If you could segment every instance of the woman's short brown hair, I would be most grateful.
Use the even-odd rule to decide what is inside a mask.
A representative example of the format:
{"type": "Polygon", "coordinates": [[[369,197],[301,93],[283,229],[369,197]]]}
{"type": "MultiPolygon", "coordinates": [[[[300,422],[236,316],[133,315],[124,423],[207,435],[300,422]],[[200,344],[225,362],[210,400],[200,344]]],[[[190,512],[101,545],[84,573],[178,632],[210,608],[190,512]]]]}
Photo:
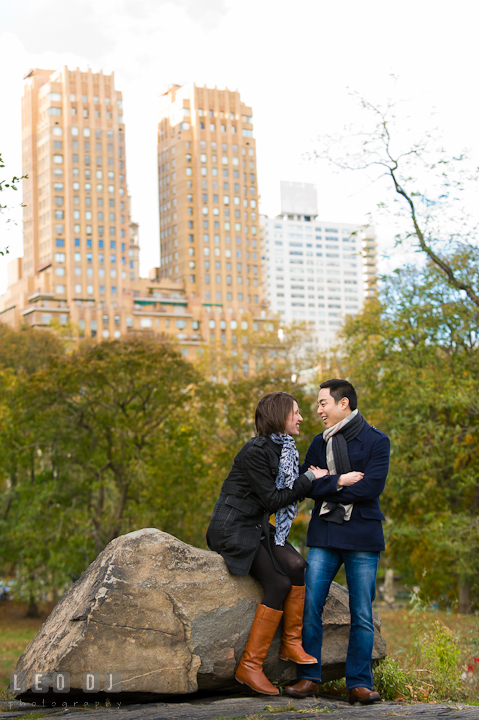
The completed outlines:
{"type": "Polygon", "coordinates": [[[255,424],[258,435],[270,435],[273,433],[283,433],[288,416],[293,412],[294,402],[297,402],[295,397],[286,392],[279,391],[266,394],[258,403],[255,413],[255,424]]]}

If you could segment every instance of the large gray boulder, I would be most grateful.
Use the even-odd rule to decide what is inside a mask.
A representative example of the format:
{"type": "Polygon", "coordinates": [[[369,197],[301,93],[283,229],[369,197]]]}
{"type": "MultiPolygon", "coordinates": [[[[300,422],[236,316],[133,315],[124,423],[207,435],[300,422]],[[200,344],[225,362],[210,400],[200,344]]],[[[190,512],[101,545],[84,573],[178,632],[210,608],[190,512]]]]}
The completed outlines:
{"type": "MultiPolygon", "coordinates": [[[[25,672],[21,697],[33,697],[27,690],[32,673],[70,673],[70,695],[81,694],[86,673],[99,673],[102,691],[105,674],[120,673],[122,699],[134,694],[136,699],[192,693],[198,690],[231,690],[241,688],[234,679],[235,668],[244,650],[256,607],[262,596],[261,586],[249,576],[243,577],[230,575],[222,556],[190,546],[157,529],[143,529],[114,539],[61,599],[19,660],[16,672],[25,672]]],[[[324,613],[324,642],[322,660],[324,680],[343,677],[350,622],[347,590],[334,582],[324,613]]],[[[282,684],[295,679],[295,665],[278,659],[280,634],[278,630],[265,662],[265,673],[271,681],[282,684]]],[[[380,616],[375,612],[374,658],[385,657],[386,644],[380,633],[380,616]]]]}

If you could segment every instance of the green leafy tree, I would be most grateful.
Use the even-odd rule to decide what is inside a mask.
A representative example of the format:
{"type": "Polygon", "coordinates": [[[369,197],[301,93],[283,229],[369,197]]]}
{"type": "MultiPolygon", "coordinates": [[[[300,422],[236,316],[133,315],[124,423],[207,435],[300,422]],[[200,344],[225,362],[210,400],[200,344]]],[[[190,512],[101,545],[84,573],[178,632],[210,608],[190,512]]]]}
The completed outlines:
{"type": "Polygon", "coordinates": [[[159,343],[134,340],[85,346],[75,353],[51,359],[47,367],[30,376],[16,379],[2,386],[2,464],[5,484],[0,507],[2,541],[0,564],[5,568],[15,565],[24,586],[40,589],[48,582],[62,583],[79,575],[108,542],[121,533],[144,526],[145,520],[188,540],[186,512],[193,516],[195,503],[201,491],[201,476],[206,473],[200,448],[206,443],[203,433],[212,404],[203,402],[201,376],[172,349],[159,343]]]}
{"type": "MultiPolygon", "coordinates": [[[[0,441],[3,449],[0,458],[0,572],[16,575],[16,591],[30,602],[30,613],[36,613],[36,602],[48,591],[59,591],[77,578],[107,543],[120,534],[148,526],[157,527],[195,545],[205,547],[205,532],[222,484],[241,445],[255,434],[253,418],[256,404],[265,393],[279,388],[296,394],[305,419],[299,447],[303,455],[313,434],[311,400],[301,387],[292,385],[289,374],[270,370],[244,377],[233,373],[229,382],[207,382],[197,367],[185,361],[172,346],[152,340],[137,339],[82,346],[74,352],[65,352],[63,341],[52,332],[38,333],[4,331],[0,360],[0,441]]],[[[227,364],[218,373],[226,378],[232,367],[227,364]]]]}
{"type": "Polygon", "coordinates": [[[18,376],[25,374],[30,375],[47,365],[52,357],[59,356],[65,352],[66,343],[58,333],[40,332],[31,328],[24,328],[20,331],[12,330],[8,325],[0,324],[0,370],[6,370],[18,376]]]}
{"type": "Polygon", "coordinates": [[[399,104],[389,102],[382,107],[358,97],[361,111],[353,126],[335,136],[321,139],[312,157],[328,162],[339,171],[354,170],[370,183],[383,187],[383,195],[377,209],[400,228],[395,241],[404,249],[416,251],[428,264],[424,272],[407,268],[386,280],[380,304],[373,306],[346,327],[347,348],[340,366],[366,388],[363,398],[381,428],[390,428],[393,444],[392,478],[386,495],[394,525],[390,533],[390,546],[398,563],[401,555],[403,568],[411,567],[426,596],[459,596],[459,610],[468,611],[477,599],[477,515],[479,502],[474,445],[476,441],[477,349],[477,315],[479,307],[479,278],[478,221],[474,198],[479,173],[467,152],[448,153],[440,144],[440,131],[435,127],[418,136],[399,104]],[[407,447],[404,428],[409,428],[415,441],[407,447]],[[351,346],[362,361],[352,364],[351,346]],[[408,522],[400,522],[403,510],[408,522]]]}
{"type": "MultiPolygon", "coordinates": [[[[364,312],[345,323],[344,340],[338,362],[339,373],[349,377],[359,390],[362,410],[369,419],[390,435],[392,445],[391,468],[383,499],[387,522],[388,551],[404,576],[420,586],[424,597],[458,602],[463,613],[478,603],[479,539],[477,531],[479,519],[479,406],[477,401],[479,386],[478,340],[479,310],[466,293],[452,287],[442,270],[431,262],[422,270],[409,267],[399,270],[385,282],[379,301],[368,304],[364,312]]],[[[463,264],[463,257],[450,257],[451,267],[463,264]]]]}

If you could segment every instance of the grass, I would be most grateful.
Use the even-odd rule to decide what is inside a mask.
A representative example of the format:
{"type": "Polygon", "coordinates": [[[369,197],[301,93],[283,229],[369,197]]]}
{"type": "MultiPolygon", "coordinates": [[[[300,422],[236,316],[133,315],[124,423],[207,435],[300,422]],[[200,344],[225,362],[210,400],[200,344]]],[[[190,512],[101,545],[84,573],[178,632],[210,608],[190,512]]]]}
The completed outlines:
{"type": "Polygon", "coordinates": [[[388,658],[377,666],[375,672],[375,683],[385,699],[393,699],[420,702],[438,702],[446,700],[460,701],[476,704],[479,693],[479,617],[422,609],[413,611],[405,609],[394,610],[381,609],[382,631],[388,643],[388,658]]]}
{"type": "Polygon", "coordinates": [[[264,709],[263,707],[263,712],[275,713],[290,712],[298,712],[301,710],[292,703],[290,700],[286,706],[280,706],[276,708],[268,704],[264,709]]]}
{"type": "Polygon", "coordinates": [[[415,613],[411,612],[404,608],[392,610],[388,608],[378,608],[381,615],[382,623],[381,631],[387,641],[388,654],[397,659],[410,654],[412,647],[412,639],[419,628],[431,625],[436,619],[451,630],[455,636],[464,663],[469,655],[479,656],[479,617],[472,615],[464,615],[438,611],[422,611],[415,613]]]}
{"type": "Polygon", "coordinates": [[[4,600],[0,602],[0,698],[6,698],[8,685],[10,681],[10,673],[14,670],[18,660],[24,650],[37,633],[52,608],[46,607],[40,609],[42,617],[38,619],[26,618],[27,604],[4,600]]]}
{"type": "Polygon", "coordinates": [[[264,716],[258,715],[259,714],[255,714],[253,715],[245,716],[225,717],[221,716],[221,717],[214,719],[217,720],[265,720],[264,716]]]}

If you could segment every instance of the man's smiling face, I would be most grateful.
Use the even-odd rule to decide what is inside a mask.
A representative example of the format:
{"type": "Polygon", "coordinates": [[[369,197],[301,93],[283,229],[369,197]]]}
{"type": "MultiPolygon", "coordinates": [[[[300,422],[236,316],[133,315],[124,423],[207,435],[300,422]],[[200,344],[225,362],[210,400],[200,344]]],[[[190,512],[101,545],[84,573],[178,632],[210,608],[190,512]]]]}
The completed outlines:
{"type": "Polygon", "coordinates": [[[317,412],[327,428],[332,427],[346,417],[351,413],[348,398],[343,398],[337,403],[331,395],[329,388],[322,388],[319,393],[318,398],[318,408],[317,412]]]}

